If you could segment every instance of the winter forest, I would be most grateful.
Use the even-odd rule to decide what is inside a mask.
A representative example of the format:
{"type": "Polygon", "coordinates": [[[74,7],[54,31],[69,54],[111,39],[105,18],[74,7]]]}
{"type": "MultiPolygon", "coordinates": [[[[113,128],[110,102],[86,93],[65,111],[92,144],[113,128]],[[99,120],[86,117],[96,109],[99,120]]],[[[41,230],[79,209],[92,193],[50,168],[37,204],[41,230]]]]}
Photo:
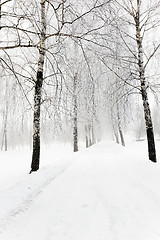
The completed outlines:
{"type": "Polygon", "coordinates": [[[0,22],[1,41],[0,45],[1,57],[1,127],[0,141],[2,150],[13,149],[28,145],[33,148],[32,165],[31,172],[39,169],[40,141],[44,144],[49,144],[55,141],[73,142],[73,151],[78,151],[78,141],[86,141],[86,148],[104,138],[114,138],[117,143],[121,142],[125,146],[125,134],[132,134],[138,141],[145,136],[147,131],[149,155],[150,160],[156,162],[156,156],[154,142],[154,134],[159,134],[158,124],[159,116],[157,109],[159,108],[159,45],[159,26],[160,16],[159,11],[160,1],[127,1],[100,1],[94,0],[86,1],[11,1],[1,1],[0,14],[0,22]],[[156,125],[153,132],[153,124],[156,125]]]}
{"type": "MultiPolygon", "coordinates": [[[[86,168],[93,171],[88,181],[94,182],[97,190],[95,199],[101,199],[104,193],[103,200],[110,199],[111,219],[111,225],[106,232],[100,228],[94,231],[98,224],[108,221],[101,208],[96,207],[96,220],[93,224],[91,232],[83,227],[75,231],[63,230],[75,223],[74,217],[70,219],[71,225],[58,222],[58,211],[56,207],[63,208],[58,200],[53,208],[56,213],[55,223],[62,230],[56,230],[49,235],[27,235],[23,237],[23,233],[15,234],[14,226],[20,226],[16,229],[22,229],[21,225],[15,225],[1,237],[2,240],[27,240],[32,239],[53,240],[128,240],[160,240],[160,227],[157,223],[160,219],[160,208],[157,204],[150,213],[147,212],[153,203],[149,195],[153,193],[149,182],[152,177],[152,184],[156,184],[153,195],[158,196],[153,201],[160,201],[160,195],[157,190],[160,186],[159,146],[160,134],[160,10],[160,0],[15,0],[0,0],[0,99],[0,157],[2,172],[4,171],[3,163],[6,169],[10,169],[2,181],[8,181],[6,176],[13,173],[12,165],[17,172],[9,181],[16,184],[11,192],[11,185],[6,185],[7,190],[2,192],[0,203],[4,211],[0,212],[0,231],[12,222],[12,218],[17,217],[24,207],[29,208],[33,199],[37,198],[42,190],[47,186],[58,176],[70,166],[70,172],[75,158],[79,159],[85,157],[86,168]],[[124,215],[114,202],[122,194],[112,192],[112,188],[119,189],[118,181],[124,186],[132,189],[136,195],[140,195],[142,204],[146,202],[145,206],[141,206],[144,216],[137,206],[128,206],[129,211],[124,215]],[[129,225],[125,222],[136,209],[138,218],[129,225]],[[149,184],[150,190],[141,195],[140,187],[142,175],[146,192],[149,184]],[[47,168],[43,165],[47,162],[49,150],[52,149],[51,160],[47,168]],[[21,162],[25,162],[23,173],[28,175],[22,180],[21,169],[21,162]],[[141,220],[145,222],[145,226],[142,232],[137,226],[141,220]],[[123,180],[115,169],[117,165],[122,175],[128,174],[123,180]],[[134,178],[139,179],[137,186],[127,171],[134,174],[134,178]],[[64,152],[63,160],[58,162],[57,154],[64,152]],[[107,164],[105,159],[108,155],[115,160],[107,164]],[[108,186],[112,194],[105,195],[104,190],[108,186]],[[110,186],[107,180],[112,181],[112,172],[115,180],[110,186]],[[108,172],[111,168],[111,175],[104,174],[104,168],[108,172]],[[148,223],[144,221],[148,216],[152,216],[148,223]],[[65,149],[69,146],[70,151],[65,154],[65,149]],[[102,159],[101,165],[94,159],[102,159]],[[137,234],[132,234],[135,230],[130,226],[135,226],[137,234]],[[156,221],[157,225],[147,230],[148,226],[152,227],[156,221]],[[127,229],[125,233],[121,231],[123,227],[127,229]],[[92,174],[99,175],[95,180],[92,174]],[[128,157],[135,160],[127,162],[128,157]],[[30,189],[31,193],[26,192],[25,188],[30,189]],[[21,194],[18,201],[16,194],[21,194]],[[3,158],[9,159],[5,164],[3,158]],[[120,165],[117,156],[122,160],[120,165]],[[117,222],[120,217],[123,223],[117,222]],[[41,166],[41,158],[45,161],[41,166]],[[83,233],[79,237],[75,234],[83,233]],[[22,186],[17,183],[21,180],[22,186]],[[127,170],[122,169],[123,164],[127,170]],[[8,200],[13,199],[12,204],[8,200]],[[145,197],[149,196],[148,202],[145,197]]],[[[123,189],[124,195],[119,204],[131,202],[135,196],[123,189]]],[[[79,175],[82,167],[78,161],[77,168],[73,171],[79,175]]],[[[78,181],[77,187],[83,196],[86,193],[78,181]]],[[[80,219],[88,224],[93,216],[86,219],[80,214],[80,219]]],[[[92,193],[87,199],[94,205],[94,196],[91,202],[92,193]]],[[[65,190],[60,196],[66,200],[65,190]]],[[[82,203],[83,207],[88,209],[88,203],[82,203]]],[[[64,208],[61,214],[68,216],[64,208]]],[[[56,186],[63,187],[62,181],[56,186]]],[[[83,168],[83,175],[85,180],[85,172],[83,168]]],[[[70,193],[74,190],[70,187],[70,193]]]]}

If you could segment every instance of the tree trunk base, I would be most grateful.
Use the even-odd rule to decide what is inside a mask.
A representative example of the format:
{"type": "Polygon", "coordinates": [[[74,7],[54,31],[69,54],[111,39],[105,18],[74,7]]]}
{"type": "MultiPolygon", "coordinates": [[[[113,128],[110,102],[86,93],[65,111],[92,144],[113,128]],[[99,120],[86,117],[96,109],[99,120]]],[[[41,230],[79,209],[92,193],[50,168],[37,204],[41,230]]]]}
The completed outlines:
{"type": "Polygon", "coordinates": [[[33,172],[38,171],[40,169],[38,168],[36,169],[31,169],[29,173],[30,174],[33,172]]]}
{"type": "Polygon", "coordinates": [[[151,160],[153,162],[157,162],[156,157],[155,143],[154,139],[153,128],[148,128],[147,131],[148,148],[149,160],[151,160]]]}

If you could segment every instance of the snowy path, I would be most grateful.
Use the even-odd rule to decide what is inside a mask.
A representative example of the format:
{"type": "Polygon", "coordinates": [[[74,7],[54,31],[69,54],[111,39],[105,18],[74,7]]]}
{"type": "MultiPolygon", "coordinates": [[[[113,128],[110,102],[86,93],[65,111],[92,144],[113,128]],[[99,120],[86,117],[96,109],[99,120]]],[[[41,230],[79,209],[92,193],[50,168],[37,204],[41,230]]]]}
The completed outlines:
{"type": "Polygon", "coordinates": [[[30,175],[27,172],[28,167],[30,164],[29,160],[31,159],[30,152],[26,151],[22,152],[1,152],[0,173],[0,233],[4,231],[4,230],[15,217],[28,209],[34,199],[42,192],[44,188],[48,185],[57,177],[61,174],[74,162],[73,154],[68,148],[67,151],[63,145],[63,153],[58,146],[57,150],[55,145],[54,150],[50,152],[51,151],[44,151],[44,154],[42,154],[42,159],[46,160],[41,162],[41,169],[37,172],[30,175]]]}
{"type": "MultiPolygon", "coordinates": [[[[102,240],[160,240],[160,165],[147,161],[147,157],[144,153],[145,147],[142,148],[141,143],[137,146],[137,142],[125,149],[112,143],[106,144],[102,143],[89,149],[82,154],[78,155],[74,155],[76,161],[68,167],[58,176],[53,181],[52,177],[49,182],[42,188],[40,192],[33,197],[31,203],[27,206],[23,206],[20,211],[12,220],[0,235],[0,239],[5,240],[102,240]]],[[[41,180],[41,174],[37,175],[41,180]]]]}

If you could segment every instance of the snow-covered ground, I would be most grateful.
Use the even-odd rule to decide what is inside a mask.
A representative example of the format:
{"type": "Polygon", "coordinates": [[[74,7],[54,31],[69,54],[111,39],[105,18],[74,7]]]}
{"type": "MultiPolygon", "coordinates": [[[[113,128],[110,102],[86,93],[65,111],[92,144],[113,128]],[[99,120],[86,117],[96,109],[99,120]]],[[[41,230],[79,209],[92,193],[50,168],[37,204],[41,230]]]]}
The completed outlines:
{"type": "MultiPolygon", "coordinates": [[[[41,159],[41,167],[39,171],[30,175],[28,174],[31,157],[31,152],[0,152],[0,239],[3,240],[160,240],[160,163],[153,163],[147,159],[147,148],[145,140],[144,142],[130,142],[125,148],[110,142],[103,142],[74,154],[71,152],[71,148],[66,146],[56,146],[53,150],[46,149],[42,152],[41,159]]],[[[157,150],[160,143],[157,141],[157,150]]],[[[158,151],[158,158],[160,162],[160,156],[158,151]]]]}

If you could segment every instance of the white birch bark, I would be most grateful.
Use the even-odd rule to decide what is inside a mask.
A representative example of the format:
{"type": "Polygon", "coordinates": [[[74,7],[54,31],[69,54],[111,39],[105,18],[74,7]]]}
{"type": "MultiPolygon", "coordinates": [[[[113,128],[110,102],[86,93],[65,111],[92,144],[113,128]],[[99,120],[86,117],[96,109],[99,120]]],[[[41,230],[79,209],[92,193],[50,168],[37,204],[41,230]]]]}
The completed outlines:
{"type": "Polygon", "coordinates": [[[46,30],[46,26],[45,7],[45,0],[41,0],[41,35],[40,39],[39,56],[37,74],[37,76],[35,84],[34,103],[34,110],[33,129],[33,152],[32,156],[31,173],[32,171],[36,171],[39,169],[40,153],[40,121],[41,101],[41,93],[43,82],[44,63],[45,57],[45,50],[46,30]]]}
{"type": "Polygon", "coordinates": [[[78,150],[78,115],[77,100],[77,74],[75,74],[73,84],[73,144],[74,152],[77,152],[78,150]]]}
{"type": "Polygon", "coordinates": [[[136,37],[138,52],[138,61],[139,73],[139,77],[141,85],[141,92],[143,104],[145,121],[146,126],[146,130],[148,143],[148,147],[149,159],[154,162],[156,162],[156,154],[154,137],[153,126],[152,121],[150,108],[148,100],[147,89],[145,77],[145,69],[143,59],[143,54],[144,56],[143,50],[141,33],[140,18],[140,9],[141,1],[139,0],[137,0],[137,10],[135,18],[136,30],[136,37]]]}

